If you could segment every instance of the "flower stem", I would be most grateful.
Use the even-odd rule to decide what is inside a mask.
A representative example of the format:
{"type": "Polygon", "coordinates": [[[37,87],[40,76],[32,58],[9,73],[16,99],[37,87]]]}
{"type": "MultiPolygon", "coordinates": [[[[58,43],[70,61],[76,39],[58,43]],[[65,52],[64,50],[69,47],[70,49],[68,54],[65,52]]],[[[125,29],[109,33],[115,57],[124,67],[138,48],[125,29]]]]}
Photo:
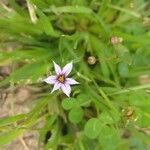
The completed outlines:
{"type": "Polygon", "coordinates": [[[113,93],[107,94],[110,95],[116,95],[124,93],[129,93],[127,92],[135,91],[143,89],[148,89],[149,88],[150,90],[150,84],[144,84],[146,85],[142,85],[128,88],[129,89],[123,89],[113,93]]]}

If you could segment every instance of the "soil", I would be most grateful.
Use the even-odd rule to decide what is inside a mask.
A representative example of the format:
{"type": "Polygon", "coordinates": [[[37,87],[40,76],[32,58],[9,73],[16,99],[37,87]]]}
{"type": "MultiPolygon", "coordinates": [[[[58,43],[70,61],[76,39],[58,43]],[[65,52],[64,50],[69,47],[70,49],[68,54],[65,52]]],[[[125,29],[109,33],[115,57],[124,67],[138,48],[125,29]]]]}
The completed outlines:
{"type": "MultiPolygon", "coordinates": [[[[0,118],[24,113],[28,113],[30,110],[29,106],[28,105],[28,101],[30,98],[31,94],[30,90],[26,87],[18,87],[16,90],[11,92],[11,89],[8,93],[8,90],[1,90],[0,103],[0,118]]],[[[13,141],[9,144],[5,146],[2,150],[37,150],[38,138],[38,136],[36,132],[28,132],[23,135],[23,137],[18,137],[17,139],[13,141]]]]}

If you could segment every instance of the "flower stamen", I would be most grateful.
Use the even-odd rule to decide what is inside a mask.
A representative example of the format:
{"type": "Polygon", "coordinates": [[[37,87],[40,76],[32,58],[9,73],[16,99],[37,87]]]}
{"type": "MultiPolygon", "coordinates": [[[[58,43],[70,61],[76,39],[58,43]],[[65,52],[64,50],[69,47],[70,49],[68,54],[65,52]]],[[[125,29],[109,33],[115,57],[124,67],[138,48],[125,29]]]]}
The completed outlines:
{"type": "Polygon", "coordinates": [[[65,76],[63,75],[59,75],[57,79],[59,82],[64,83],[65,81],[65,76]]]}

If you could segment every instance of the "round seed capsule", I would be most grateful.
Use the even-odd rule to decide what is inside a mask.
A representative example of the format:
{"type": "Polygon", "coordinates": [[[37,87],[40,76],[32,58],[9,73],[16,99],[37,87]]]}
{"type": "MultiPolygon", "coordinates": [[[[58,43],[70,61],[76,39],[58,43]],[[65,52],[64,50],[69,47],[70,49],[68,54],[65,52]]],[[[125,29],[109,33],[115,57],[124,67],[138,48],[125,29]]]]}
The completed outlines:
{"type": "Polygon", "coordinates": [[[90,65],[94,65],[96,62],[97,61],[95,57],[93,56],[89,56],[87,60],[88,64],[90,65]]]}

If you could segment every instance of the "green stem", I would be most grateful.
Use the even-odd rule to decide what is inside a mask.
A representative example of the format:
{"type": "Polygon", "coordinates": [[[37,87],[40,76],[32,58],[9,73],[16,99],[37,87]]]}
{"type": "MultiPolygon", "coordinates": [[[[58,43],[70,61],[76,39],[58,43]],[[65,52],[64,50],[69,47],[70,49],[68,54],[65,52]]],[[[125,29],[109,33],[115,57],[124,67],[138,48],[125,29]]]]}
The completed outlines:
{"type": "Polygon", "coordinates": [[[97,88],[101,95],[104,99],[105,101],[111,109],[112,109],[116,112],[117,112],[116,108],[115,108],[107,96],[104,91],[100,88],[99,87],[93,78],[93,82],[94,84],[97,88]]]}
{"type": "Polygon", "coordinates": [[[107,96],[101,88],[99,88],[99,91],[102,96],[109,106],[111,108],[116,112],[117,112],[116,108],[113,106],[111,102],[107,96]]]}
{"type": "Polygon", "coordinates": [[[129,93],[127,92],[135,91],[143,89],[148,89],[149,88],[150,90],[150,84],[144,84],[146,85],[142,85],[133,87],[126,89],[121,90],[113,93],[107,94],[110,95],[116,95],[124,93],[129,93]]]}

